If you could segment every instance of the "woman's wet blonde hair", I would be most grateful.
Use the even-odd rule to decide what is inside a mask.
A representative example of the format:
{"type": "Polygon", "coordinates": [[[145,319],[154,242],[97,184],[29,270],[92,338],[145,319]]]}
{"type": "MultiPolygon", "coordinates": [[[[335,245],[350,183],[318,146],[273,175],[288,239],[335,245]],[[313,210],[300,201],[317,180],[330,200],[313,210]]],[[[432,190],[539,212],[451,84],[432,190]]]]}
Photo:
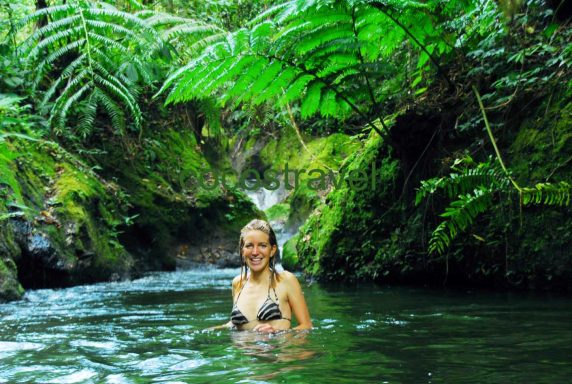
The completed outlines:
{"type": "Polygon", "coordinates": [[[244,238],[247,232],[257,230],[262,232],[268,235],[271,247],[275,245],[276,247],[276,251],[271,259],[270,265],[270,269],[272,273],[271,278],[271,283],[273,287],[276,280],[279,281],[279,275],[275,267],[276,258],[279,257],[279,251],[275,232],[267,221],[256,219],[252,220],[241,229],[239,243],[239,254],[242,260],[240,277],[241,275],[240,285],[241,287],[246,280],[248,267],[242,253],[242,250],[244,246],[244,238]]]}

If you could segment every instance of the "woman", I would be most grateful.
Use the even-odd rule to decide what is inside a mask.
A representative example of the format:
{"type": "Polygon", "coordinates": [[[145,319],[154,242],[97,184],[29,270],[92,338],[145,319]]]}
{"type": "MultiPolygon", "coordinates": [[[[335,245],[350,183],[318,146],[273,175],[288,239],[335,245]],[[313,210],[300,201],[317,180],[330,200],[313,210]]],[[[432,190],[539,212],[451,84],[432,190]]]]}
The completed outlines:
{"type": "Polygon", "coordinates": [[[242,261],[241,274],[235,277],[232,283],[233,305],[230,322],[220,327],[235,327],[239,330],[250,330],[268,333],[290,329],[292,314],[296,317],[298,324],[294,329],[300,330],[312,328],[310,316],[301,287],[296,277],[292,273],[285,271],[278,273],[275,268],[275,261],[279,251],[274,231],[266,221],[255,219],[250,222],[242,229],[239,244],[239,248],[242,261]]]}

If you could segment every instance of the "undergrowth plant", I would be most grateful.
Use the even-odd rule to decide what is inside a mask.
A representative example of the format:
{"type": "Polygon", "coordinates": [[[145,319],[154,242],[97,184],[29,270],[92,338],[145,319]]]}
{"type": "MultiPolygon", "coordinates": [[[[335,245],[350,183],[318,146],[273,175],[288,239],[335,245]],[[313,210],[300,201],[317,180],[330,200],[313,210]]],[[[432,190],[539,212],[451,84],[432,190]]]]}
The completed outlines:
{"type": "Polygon", "coordinates": [[[446,176],[422,181],[416,196],[416,204],[420,204],[427,196],[440,192],[451,202],[440,215],[444,219],[432,233],[429,243],[429,253],[444,254],[458,234],[468,229],[480,214],[490,211],[495,206],[495,197],[502,201],[510,200],[512,196],[518,196],[518,203],[520,207],[534,204],[552,206],[570,206],[572,191],[572,185],[565,181],[554,183],[546,182],[524,187],[520,186],[515,180],[503,160],[490,126],[480,95],[477,90],[473,88],[475,94],[483,115],[484,123],[496,156],[494,160],[490,159],[486,162],[476,163],[469,157],[456,160],[452,168],[453,172],[446,176]]]}

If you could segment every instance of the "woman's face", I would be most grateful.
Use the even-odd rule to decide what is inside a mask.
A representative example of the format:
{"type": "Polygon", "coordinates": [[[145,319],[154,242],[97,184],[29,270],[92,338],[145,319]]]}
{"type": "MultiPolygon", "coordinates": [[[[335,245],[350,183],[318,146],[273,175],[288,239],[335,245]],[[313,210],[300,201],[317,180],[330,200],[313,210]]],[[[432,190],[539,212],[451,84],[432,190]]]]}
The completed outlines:
{"type": "Polygon", "coordinates": [[[242,250],[242,254],[249,268],[254,272],[259,272],[269,267],[271,256],[272,258],[276,251],[276,245],[271,245],[267,234],[258,230],[252,230],[247,232],[246,232],[243,238],[244,242],[242,250]]]}

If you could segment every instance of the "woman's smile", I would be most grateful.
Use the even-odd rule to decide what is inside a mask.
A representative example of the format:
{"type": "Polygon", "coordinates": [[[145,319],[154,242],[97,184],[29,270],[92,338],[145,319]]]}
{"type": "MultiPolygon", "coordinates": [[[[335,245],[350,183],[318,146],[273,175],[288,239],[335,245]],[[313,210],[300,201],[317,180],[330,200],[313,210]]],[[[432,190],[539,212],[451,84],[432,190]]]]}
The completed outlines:
{"type": "Polygon", "coordinates": [[[251,264],[256,265],[260,264],[260,262],[264,259],[261,257],[250,257],[251,263],[251,264]]]}
{"type": "Polygon", "coordinates": [[[276,251],[276,246],[270,246],[269,236],[264,232],[257,230],[253,230],[246,233],[244,237],[244,245],[242,250],[243,256],[247,264],[252,270],[261,271],[268,267],[271,259],[276,251]]]}

